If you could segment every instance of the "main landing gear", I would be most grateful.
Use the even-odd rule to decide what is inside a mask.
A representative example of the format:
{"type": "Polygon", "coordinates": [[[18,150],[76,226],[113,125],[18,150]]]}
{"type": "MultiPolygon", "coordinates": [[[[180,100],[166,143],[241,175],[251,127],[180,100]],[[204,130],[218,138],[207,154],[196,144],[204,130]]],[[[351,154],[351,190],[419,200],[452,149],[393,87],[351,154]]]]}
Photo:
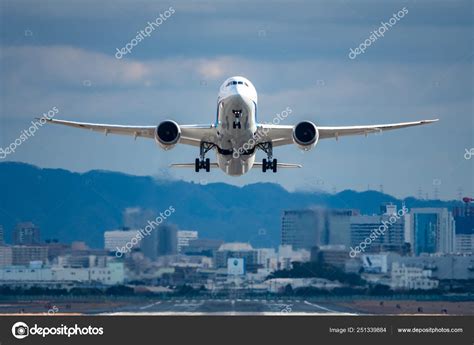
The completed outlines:
{"type": "Polygon", "coordinates": [[[198,158],[196,158],[195,161],[195,171],[198,172],[202,169],[205,169],[207,173],[208,172],[210,171],[210,159],[208,158],[201,160],[198,158]]]}
{"type": "Polygon", "coordinates": [[[209,158],[205,158],[206,153],[208,152],[215,147],[215,144],[206,142],[201,142],[200,147],[200,157],[195,159],[195,172],[199,172],[201,169],[205,169],[206,173],[210,171],[210,160],[209,158]]]}
{"type": "Polygon", "coordinates": [[[267,159],[263,159],[262,162],[262,172],[266,173],[268,169],[269,170],[273,171],[273,173],[276,173],[278,164],[277,159],[272,159],[272,144],[273,143],[270,142],[266,143],[262,143],[258,144],[258,147],[267,154],[267,159]]]}

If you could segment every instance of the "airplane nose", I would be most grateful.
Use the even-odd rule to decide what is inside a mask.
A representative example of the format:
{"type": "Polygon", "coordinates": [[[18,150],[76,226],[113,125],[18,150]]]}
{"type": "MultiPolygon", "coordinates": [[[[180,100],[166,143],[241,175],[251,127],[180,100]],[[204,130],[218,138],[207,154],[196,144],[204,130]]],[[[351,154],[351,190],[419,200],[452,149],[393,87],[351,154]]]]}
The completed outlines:
{"type": "Polygon", "coordinates": [[[234,104],[235,103],[239,104],[242,103],[246,103],[246,99],[245,98],[241,93],[237,92],[231,96],[231,99],[234,104]]]}

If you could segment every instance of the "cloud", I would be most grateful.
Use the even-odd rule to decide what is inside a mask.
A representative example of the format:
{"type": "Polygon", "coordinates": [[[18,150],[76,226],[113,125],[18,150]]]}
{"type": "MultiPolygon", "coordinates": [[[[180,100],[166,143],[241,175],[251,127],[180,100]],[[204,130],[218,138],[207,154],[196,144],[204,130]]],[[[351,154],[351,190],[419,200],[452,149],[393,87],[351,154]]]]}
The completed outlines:
{"type": "Polygon", "coordinates": [[[25,84],[36,84],[55,83],[61,86],[81,86],[84,80],[93,80],[99,86],[132,85],[143,82],[150,73],[149,68],[144,63],[133,61],[120,61],[104,54],[66,46],[21,46],[17,47],[7,47],[2,50],[1,63],[10,67],[6,75],[7,80],[25,84]]]}
{"type": "MultiPolygon", "coordinates": [[[[338,119],[342,121],[350,119],[347,108],[354,117],[360,108],[365,111],[368,103],[371,107],[382,106],[386,109],[420,105],[447,102],[469,103],[471,98],[470,76],[463,72],[469,68],[469,61],[462,61],[446,70],[441,63],[417,63],[373,62],[320,59],[301,59],[270,61],[258,58],[245,58],[234,56],[219,56],[212,58],[185,58],[181,57],[141,60],[126,58],[117,61],[114,56],[88,50],[65,46],[22,46],[3,48],[0,63],[5,66],[4,80],[9,87],[5,93],[6,111],[13,113],[31,113],[31,111],[21,111],[22,107],[40,104],[49,98],[43,107],[47,109],[59,100],[67,105],[75,104],[81,109],[101,109],[106,113],[118,107],[122,113],[135,114],[138,108],[148,113],[152,111],[144,104],[152,104],[159,100],[161,110],[165,112],[173,111],[184,96],[190,103],[180,106],[180,110],[194,112],[195,104],[209,104],[208,100],[215,99],[219,84],[231,75],[245,75],[256,85],[264,113],[267,116],[289,105],[297,107],[299,116],[313,115],[318,108],[325,111],[325,116],[344,111],[338,119]],[[23,104],[24,95],[28,95],[30,102],[23,104]],[[205,90],[200,84],[203,80],[209,85],[205,90]]],[[[394,120],[386,116],[378,109],[374,117],[383,120],[394,120]]],[[[364,113],[365,118],[372,121],[371,114],[364,113]]]]}

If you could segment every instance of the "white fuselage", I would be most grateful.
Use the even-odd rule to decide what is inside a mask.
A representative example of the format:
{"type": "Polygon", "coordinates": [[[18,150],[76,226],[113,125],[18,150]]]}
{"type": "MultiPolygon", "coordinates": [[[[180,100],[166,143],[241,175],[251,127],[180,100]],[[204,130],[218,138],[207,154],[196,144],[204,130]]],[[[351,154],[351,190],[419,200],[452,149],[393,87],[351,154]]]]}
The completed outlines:
{"type": "Polygon", "coordinates": [[[255,159],[255,150],[253,146],[253,137],[257,130],[256,114],[257,112],[257,93],[255,88],[251,82],[245,78],[241,77],[231,77],[224,82],[220,88],[218,98],[216,127],[218,131],[217,154],[217,162],[220,168],[227,174],[233,176],[239,176],[249,171],[253,166],[255,159]]]}

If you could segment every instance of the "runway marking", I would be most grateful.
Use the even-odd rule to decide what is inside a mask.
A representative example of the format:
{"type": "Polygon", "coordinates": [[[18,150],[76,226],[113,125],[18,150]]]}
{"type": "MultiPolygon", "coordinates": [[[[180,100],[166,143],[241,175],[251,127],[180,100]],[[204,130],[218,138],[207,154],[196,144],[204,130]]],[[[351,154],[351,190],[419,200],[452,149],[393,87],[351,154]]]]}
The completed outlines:
{"type": "Polygon", "coordinates": [[[160,301],[153,303],[149,305],[144,306],[139,308],[140,310],[144,310],[152,307],[153,306],[157,305],[161,303],[161,301],[160,301]]]}
{"type": "Polygon", "coordinates": [[[304,301],[305,304],[318,308],[322,310],[324,310],[328,312],[333,312],[337,313],[337,311],[326,308],[316,304],[311,303],[307,301],[304,301]]]}
{"type": "Polygon", "coordinates": [[[334,313],[344,315],[358,315],[355,313],[339,312],[325,307],[321,306],[320,305],[311,303],[307,301],[304,301],[305,304],[315,307],[328,312],[330,313],[334,313]]]}
{"type": "MultiPolygon", "coordinates": [[[[160,316],[206,316],[212,315],[221,316],[229,315],[248,316],[278,316],[282,317],[305,316],[329,316],[352,315],[356,315],[358,314],[342,313],[329,313],[307,312],[297,312],[293,311],[290,313],[283,313],[279,311],[269,312],[238,312],[234,311],[220,312],[204,312],[188,311],[184,312],[176,311],[162,311],[160,312],[118,312],[100,313],[95,315],[102,315],[106,316],[110,315],[117,316],[147,316],[151,315],[160,316]]],[[[80,314],[68,314],[65,316],[78,315],[82,315],[80,314]]],[[[27,315],[25,314],[17,314],[20,315],[27,315]]],[[[30,314],[33,316],[35,314],[30,314]]]]}

